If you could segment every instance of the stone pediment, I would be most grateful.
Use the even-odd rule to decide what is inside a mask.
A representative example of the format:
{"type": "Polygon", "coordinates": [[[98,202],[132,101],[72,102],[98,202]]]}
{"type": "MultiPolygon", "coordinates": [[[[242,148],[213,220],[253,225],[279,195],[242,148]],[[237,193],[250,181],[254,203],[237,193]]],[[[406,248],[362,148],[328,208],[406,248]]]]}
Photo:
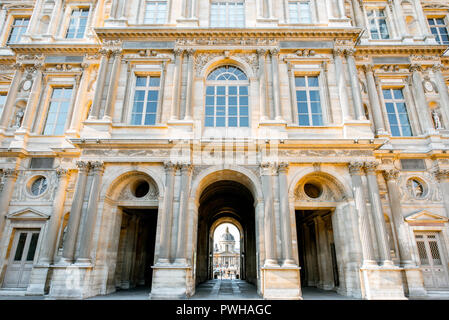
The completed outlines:
{"type": "Polygon", "coordinates": [[[437,214],[432,213],[426,210],[422,210],[411,214],[406,217],[405,216],[405,221],[409,223],[415,224],[419,223],[420,224],[425,224],[432,223],[430,224],[439,223],[443,223],[448,222],[448,218],[445,217],[437,214]]]}
{"type": "Polygon", "coordinates": [[[11,213],[6,216],[8,219],[19,220],[45,220],[49,218],[49,215],[43,213],[31,208],[26,208],[19,211],[11,213]]]}

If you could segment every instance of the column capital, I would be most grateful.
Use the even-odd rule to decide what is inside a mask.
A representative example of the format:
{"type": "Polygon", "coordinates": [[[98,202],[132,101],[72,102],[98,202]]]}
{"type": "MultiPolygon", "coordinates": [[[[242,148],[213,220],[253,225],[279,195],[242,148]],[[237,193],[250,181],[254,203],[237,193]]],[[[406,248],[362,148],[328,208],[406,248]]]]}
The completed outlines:
{"type": "Polygon", "coordinates": [[[365,73],[373,73],[374,71],[374,65],[372,64],[364,64],[363,63],[362,68],[365,73]]]}
{"type": "Polygon", "coordinates": [[[18,171],[15,169],[9,168],[5,168],[7,169],[3,169],[2,172],[3,178],[6,179],[11,178],[16,179],[18,175],[18,171]]]}
{"type": "Polygon", "coordinates": [[[164,168],[167,173],[173,173],[177,168],[178,166],[179,165],[171,161],[167,161],[165,162],[164,163],[164,168]]]}
{"type": "Polygon", "coordinates": [[[179,48],[175,48],[173,51],[173,53],[175,57],[176,58],[183,55],[183,54],[185,50],[186,49],[179,48]]]}
{"type": "Polygon", "coordinates": [[[433,175],[434,174],[438,181],[440,181],[449,180],[449,169],[434,168],[432,171],[433,175]]]}
{"type": "Polygon", "coordinates": [[[421,65],[414,63],[416,64],[411,64],[409,67],[409,71],[412,73],[417,72],[422,70],[422,66],[421,65]]]}
{"type": "Polygon", "coordinates": [[[273,175],[276,167],[276,164],[273,162],[265,161],[267,162],[262,162],[260,165],[260,174],[263,175],[273,175]]]}
{"type": "Polygon", "coordinates": [[[345,49],[343,48],[337,48],[333,49],[333,55],[334,57],[338,57],[344,55],[345,49]]]}
{"type": "Polygon", "coordinates": [[[278,48],[274,48],[269,50],[271,55],[271,56],[275,56],[279,55],[280,51],[280,49],[278,48]]]}
{"type": "Polygon", "coordinates": [[[354,56],[354,55],[356,51],[356,49],[354,48],[349,48],[344,50],[344,55],[347,56],[354,56]]]}
{"type": "Polygon", "coordinates": [[[178,166],[180,166],[181,173],[184,174],[189,175],[191,172],[193,168],[193,165],[189,163],[182,163],[178,166]]]}
{"type": "Polygon", "coordinates": [[[122,50],[122,48],[115,48],[110,50],[111,54],[111,56],[115,58],[116,57],[117,57],[121,56],[122,50]]]}
{"type": "Polygon", "coordinates": [[[17,62],[13,64],[12,63],[12,68],[15,70],[20,71],[24,71],[25,67],[23,63],[21,62],[17,62]]]}
{"type": "Polygon", "coordinates": [[[257,55],[260,57],[265,56],[267,54],[268,50],[263,48],[260,48],[256,50],[257,55]]]}
{"type": "Polygon", "coordinates": [[[361,175],[362,173],[362,169],[363,169],[365,164],[364,163],[363,161],[351,161],[348,165],[349,171],[351,176],[352,175],[361,175]]]}
{"type": "Polygon", "coordinates": [[[55,170],[58,180],[65,177],[66,178],[68,178],[70,175],[70,171],[67,169],[59,167],[60,168],[56,168],[55,170]]]}
{"type": "Polygon", "coordinates": [[[289,163],[287,162],[280,162],[279,164],[278,162],[277,168],[279,173],[286,174],[288,171],[289,167],[289,163]]]}
{"type": "Polygon", "coordinates": [[[379,165],[379,162],[377,161],[368,161],[364,163],[365,170],[367,173],[368,174],[375,174],[376,170],[379,165]]]}
{"type": "Polygon", "coordinates": [[[190,48],[185,50],[187,55],[189,56],[189,57],[194,55],[195,54],[197,50],[193,48],[190,48]]]}
{"type": "Polygon", "coordinates": [[[104,162],[100,161],[91,161],[90,163],[90,167],[93,172],[93,174],[102,174],[100,173],[104,172],[104,162]]]}
{"type": "Polygon", "coordinates": [[[383,173],[384,178],[387,182],[390,181],[395,181],[399,178],[399,174],[400,174],[399,170],[395,169],[386,169],[388,170],[384,170],[383,173]]]}
{"type": "Polygon", "coordinates": [[[444,67],[441,63],[437,63],[435,64],[434,64],[431,68],[434,73],[439,72],[441,72],[444,68],[444,67]]]}
{"type": "Polygon", "coordinates": [[[81,173],[87,173],[89,171],[90,167],[90,163],[87,161],[77,161],[76,164],[77,168],[78,166],[78,171],[81,173]]]}

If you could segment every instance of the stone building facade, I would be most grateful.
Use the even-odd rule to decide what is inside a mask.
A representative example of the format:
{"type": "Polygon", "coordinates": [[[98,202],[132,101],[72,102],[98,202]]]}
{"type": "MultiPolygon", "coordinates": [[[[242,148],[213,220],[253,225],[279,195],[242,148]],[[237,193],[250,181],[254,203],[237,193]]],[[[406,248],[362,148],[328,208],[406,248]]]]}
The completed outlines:
{"type": "Polygon", "coordinates": [[[231,222],[241,230],[242,278],[256,285],[259,294],[266,299],[301,299],[301,286],[314,286],[349,296],[371,299],[443,295],[448,293],[449,231],[449,111],[447,38],[449,6],[446,1],[404,0],[97,0],[1,0],[0,5],[0,294],[47,295],[51,298],[85,298],[139,285],[151,287],[151,299],[191,297],[197,284],[210,279],[211,235],[219,223],[231,222]]]}

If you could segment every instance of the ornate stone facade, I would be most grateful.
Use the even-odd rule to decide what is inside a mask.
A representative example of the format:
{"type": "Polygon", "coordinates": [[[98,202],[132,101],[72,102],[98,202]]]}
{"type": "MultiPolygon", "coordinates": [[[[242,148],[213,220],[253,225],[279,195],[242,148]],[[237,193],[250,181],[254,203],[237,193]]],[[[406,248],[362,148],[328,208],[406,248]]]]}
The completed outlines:
{"type": "Polygon", "coordinates": [[[142,285],[148,287],[150,298],[178,298],[194,296],[196,285],[213,277],[211,233],[219,223],[230,222],[241,230],[240,278],[255,284],[261,297],[268,299],[302,299],[302,286],[313,286],[364,299],[398,299],[449,293],[449,159],[448,24],[449,7],[437,1],[373,1],[313,0],[307,1],[267,0],[223,1],[197,0],[27,1],[0,0],[0,296],[13,289],[24,294],[81,299],[142,285]]]}

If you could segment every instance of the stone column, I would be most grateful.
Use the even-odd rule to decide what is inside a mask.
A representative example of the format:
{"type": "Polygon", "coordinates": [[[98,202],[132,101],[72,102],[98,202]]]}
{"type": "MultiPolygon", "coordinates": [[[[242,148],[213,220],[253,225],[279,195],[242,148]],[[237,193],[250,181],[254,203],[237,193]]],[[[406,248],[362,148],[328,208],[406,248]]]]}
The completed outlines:
{"type": "MultiPolygon", "coordinates": [[[[52,264],[57,244],[58,232],[60,228],[61,224],[61,220],[63,216],[64,212],[64,206],[67,186],[69,178],[69,171],[66,169],[59,168],[55,170],[58,177],[58,185],[55,191],[54,199],[52,207],[52,213],[49,221],[47,227],[41,247],[40,262],[44,264],[52,264]]],[[[61,234],[62,237],[62,231],[61,234]]]]}
{"type": "Polygon", "coordinates": [[[382,204],[379,193],[379,189],[377,181],[376,169],[378,165],[375,161],[365,163],[365,168],[367,177],[368,191],[373,215],[378,248],[381,262],[384,265],[392,266],[393,264],[391,257],[389,244],[386,225],[384,215],[382,208],[382,204]]]}
{"type": "Polygon", "coordinates": [[[43,78],[42,74],[43,68],[43,63],[38,63],[34,65],[36,72],[30,94],[29,95],[28,100],[25,111],[20,130],[23,131],[28,132],[32,126],[32,122],[36,117],[35,112],[39,101],[39,97],[41,93],[42,89],[42,82],[43,78]]]}
{"type": "Polygon", "coordinates": [[[434,37],[429,31],[427,21],[420,1],[418,0],[414,0],[410,1],[412,2],[415,8],[415,10],[420,27],[420,31],[421,31],[423,36],[427,38],[432,38],[434,41],[434,37]]]}
{"type": "Polygon", "coordinates": [[[437,168],[434,173],[438,181],[439,181],[441,192],[443,196],[443,201],[446,214],[446,217],[449,217],[449,169],[441,169],[437,168]]]}
{"type": "Polygon", "coordinates": [[[158,106],[156,118],[156,122],[157,124],[161,122],[162,110],[164,99],[166,72],[167,74],[167,62],[163,60],[162,64],[162,68],[160,80],[160,91],[158,99],[158,106]]]}
{"type": "Polygon", "coordinates": [[[259,92],[260,106],[261,120],[263,121],[269,119],[269,111],[267,110],[268,102],[267,86],[266,67],[266,57],[267,49],[257,49],[257,52],[259,64],[259,92]]]}
{"type": "Polygon", "coordinates": [[[290,90],[290,101],[291,101],[290,105],[291,105],[289,117],[290,123],[294,124],[298,124],[299,119],[297,119],[296,114],[297,105],[296,96],[296,92],[295,75],[294,73],[292,64],[289,62],[287,62],[288,75],[289,79],[290,90]]]}
{"type": "Polygon", "coordinates": [[[90,162],[91,168],[92,181],[89,193],[88,205],[85,218],[82,232],[82,236],[80,244],[80,248],[78,257],[76,261],[78,263],[91,263],[91,248],[94,229],[96,224],[96,220],[98,209],[98,203],[101,187],[101,182],[104,170],[104,166],[103,162],[98,161],[90,162]]]}
{"type": "Polygon", "coordinates": [[[127,18],[125,17],[125,13],[126,7],[125,9],[126,3],[126,1],[124,0],[118,0],[117,5],[116,18],[118,19],[127,18]]]}
{"type": "Polygon", "coordinates": [[[415,92],[417,110],[419,114],[419,119],[421,127],[423,133],[430,133],[434,132],[434,128],[430,114],[423,87],[421,73],[420,75],[421,65],[410,65],[410,69],[414,91],[415,92]]]}
{"type": "Polygon", "coordinates": [[[272,89],[274,109],[275,115],[275,119],[278,120],[282,120],[281,107],[280,95],[279,74],[279,58],[278,60],[279,49],[271,49],[270,52],[271,61],[272,69],[272,89]]]}
{"type": "Polygon", "coordinates": [[[188,215],[189,211],[188,208],[190,188],[190,178],[192,170],[192,165],[188,164],[183,164],[181,167],[181,176],[180,199],[180,203],[178,225],[178,234],[177,243],[176,258],[175,263],[186,265],[187,263],[187,254],[186,250],[187,246],[188,229],[188,223],[189,219],[188,215]]]}
{"type": "Polygon", "coordinates": [[[448,91],[443,75],[441,71],[443,67],[443,65],[439,63],[438,64],[433,65],[432,70],[435,76],[436,84],[440,98],[440,108],[443,119],[446,126],[446,129],[449,128],[449,96],[448,91]]]}
{"type": "Polygon", "coordinates": [[[410,243],[407,229],[404,220],[401,204],[399,188],[398,183],[399,171],[394,169],[390,169],[383,172],[384,177],[387,183],[388,194],[393,225],[395,229],[397,237],[400,261],[401,261],[401,265],[408,267],[414,265],[412,261],[410,243]]]}
{"type": "Polygon", "coordinates": [[[13,65],[16,70],[12,81],[10,85],[9,90],[1,116],[0,121],[0,132],[5,131],[9,126],[11,119],[11,115],[13,111],[15,104],[18,91],[20,82],[22,78],[24,70],[22,64],[17,63],[13,65]]]}
{"type": "Polygon", "coordinates": [[[47,35],[55,37],[56,35],[56,30],[60,19],[58,18],[65,13],[62,9],[62,0],[55,0],[55,4],[53,8],[52,14],[50,19],[47,31],[47,35]]]}
{"type": "Polygon", "coordinates": [[[351,0],[352,4],[354,16],[355,23],[357,27],[365,28],[365,23],[363,11],[362,12],[361,6],[363,6],[363,4],[361,0],[351,0]]]}
{"type": "Polygon", "coordinates": [[[399,30],[398,30],[401,36],[406,37],[410,37],[405,21],[405,17],[404,17],[400,1],[396,0],[388,0],[393,3],[392,4],[392,9],[396,14],[399,30]]]}
{"type": "Polygon", "coordinates": [[[184,120],[192,120],[193,89],[194,85],[193,58],[195,53],[195,49],[189,49],[187,50],[186,50],[188,62],[187,67],[187,75],[186,96],[186,108],[184,118],[184,120]]]}
{"type": "Polygon", "coordinates": [[[376,264],[374,257],[374,249],[372,244],[371,229],[364,193],[361,176],[362,174],[363,162],[355,162],[357,161],[349,163],[349,170],[351,177],[352,187],[355,203],[356,208],[357,208],[360,232],[360,236],[362,248],[363,258],[363,264],[364,266],[376,264]]]}
{"type": "Polygon", "coordinates": [[[344,51],[341,49],[334,50],[335,72],[337,82],[337,86],[342,110],[342,122],[343,124],[346,120],[350,120],[349,105],[348,95],[347,93],[346,82],[344,74],[343,65],[341,57],[344,51]]]}
{"type": "Polygon", "coordinates": [[[105,110],[104,116],[103,118],[108,120],[112,120],[114,110],[114,106],[116,97],[117,88],[120,77],[121,57],[121,49],[116,49],[112,51],[113,62],[112,69],[110,73],[110,79],[107,94],[105,110]]]}
{"type": "Polygon", "coordinates": [[[354,58],[355,49],[346,49],[345,52],[348,68],[350,79],[355,116],[356,120],[366,120],[366,116],[365,116],[362,103],[361,90],[359,83],[358,73],[357,70],[354,58]]]}
{"type": "Polygon", "coordinates": [[[87,175],[90,167],[90,163],[83,161],[78,161],[76,164],[78,168],[78,175],[75,193],[72,200],[72,204],[70,212],[69,219],[67,226],[66,236],[63,247],[62,261],[68,263],[72,263],[74,258],[76,242],[78,234],[79,227],[82,211],[84,200],[85,191],[87,179],[87,175]]]}
{"type": "Polygon", "coordinates": [[[173,213],[174,184],[176,170],[178,166],[171,162],[164,163],[166,175],[166,187],[164,199],[164,210],[162,216],[160,236],[160,246],[159,259],[158,264],[168,264],[170,261],[170,254],[171,232],[171,225],[173,213]]]}
{"type": "Polygon", "coordinates": [[[281,225],[282,241],[282,256],[283,260],[282,264],[285,266],[296,266],[295,262],[293,258],[292,239],[291,233],[290,214],[290,209],[288,193],[288,183],[287,179],[288,163],[281,163],[278,165],[279,183],[279,192],[281,225]]]}
{"type": "Polygon", "coordinates": [[[110,18],[113,19],[117,19],[117,9],[118,3],[122,0],[112,0],[112,2],[110,12],[110,18]]]}
{"type": "Polygon", "coordinates": [[[275,243],[276,239],[274,222],[275,224],[274,209],[274,201],[272,176],[273,174],[273,168],[271,163],[262,163],[260,167],[262,183],[264,198],[264,227],[265,253],[265,259],[264,266],[277,266],[278,264],[276,256],[276,248],[275,243]]]}
{"type": "Polygon", "coordinates": [[[365,73],[367,84],[367,88],[373,119],[374,124],[376,133],[378,135],[382,134],[386,134],[381,105],[380,104],[379,97],[373,72],[373,65],[367,64],[363,66],[365,73]]]}
{"type": "Polygon", "coordinates": [[[3,169],[2,174],[3,175],[2,182],[2,187],[0,190],[0,241],[1,241],[6,221],[6,216],[8,212],[10,202],[14,188],[15,182],[19,173],[14,169],[3,169]]]}
{"type": "Polygon", "coordinates": [[[70,124],[67,133],[76,133],[79,126],[81,120],[79,115],[80,115],[83,108],[83,101],[87,84],[88,79],[90,74],[86,71],[88,64],[81,64],[83,71],[81,77],[77,76],[78,77],[75,94],[76,94],[73,104],[72,112],[69,114],[70,124]]]}
{"type": "Polygon", "coordinates": [[[91,113],[90,111],[89,119],[98,119],[100,111],[104,87],[105,86],[106,74],[109,62],[109,50],[103,48],[98,52],[102,55],[100,63],[95,89],[95,93],[91,108],[91,113]]]}
{"type": "Polygon", "coordinates": [[[345,11],[345,7],[344,0],[337,0],[337,4],[339,13],[339,18],[342,19],[346,18],[345,11]]]}
{"type": "Polygon", "coordinates": [[[173,74],[173,94],[171,110],[170,115],[170,120],[179,120],[179,110],[181,90],[182,74],[182,63],[184,50],[180,49],[175,49],[174,52],[175,64],[173,74]]]}

